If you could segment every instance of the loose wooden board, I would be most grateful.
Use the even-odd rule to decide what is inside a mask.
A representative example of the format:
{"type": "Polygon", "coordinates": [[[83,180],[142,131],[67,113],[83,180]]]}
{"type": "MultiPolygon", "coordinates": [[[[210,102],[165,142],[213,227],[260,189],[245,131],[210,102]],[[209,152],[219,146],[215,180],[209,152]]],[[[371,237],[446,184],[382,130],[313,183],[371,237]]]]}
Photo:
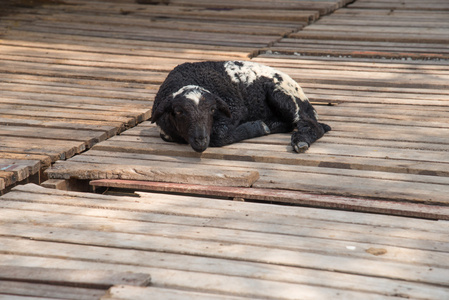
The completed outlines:
{"type": "Polygon", "coordinates": [[[401,215],[424,218],[445,220],[449,218],[449,208],[444,206],[428,206],[419,204],[405,203],[389,201],[357,198],[326,195],[318,195],[295,191],[251,188],[249,189],[232,187],[232,188],[213,186],[192,185],[142,181],[104,179],[102,180],[91,180],[90,185],[97,188],[102,187],[161,192],[172,193],[192,194],[223,197],[234,197],[234,199],[255,200],[259,201],[276,202],[313,206],[380,213],[384,213],[390,215],[401,215]]]}
{"type": "Polygon", "coordinates": [[[58,163],[45,171],[45,172],[50,179],[69,179],[73,178],[82,180],[99,179],[114,179],[119,178],[136,180],[151,179],[155,181],[164,181],[180,183],[185,182],[196,184],[227,186],[243,186],[250,187],[259,177],[259,172],[252,170],[241,170],[230,168],[222,168],[218,167],[213,170],[199,166],[193,165],[174,166],[169,168],[161,166],[156,167],[136,165],[108,164],[83,164],[67,162],[65,163],[58,163]]]}

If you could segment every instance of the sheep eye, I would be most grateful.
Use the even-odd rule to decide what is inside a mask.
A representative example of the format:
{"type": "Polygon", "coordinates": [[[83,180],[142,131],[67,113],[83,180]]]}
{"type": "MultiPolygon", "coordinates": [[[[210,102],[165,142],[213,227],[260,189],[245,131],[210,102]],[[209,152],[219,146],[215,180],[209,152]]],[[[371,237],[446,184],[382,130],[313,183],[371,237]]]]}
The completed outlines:
{"type": "Polygon", "coordinates": [[[215,107],[212,107],[210,111],[211,111],[212,114],[215,113],[216,109],[215,107]]]}
{"type": "Polygon", "coordinates": [[[184,113],[182,109],[175,109],[175,111],[174,111],[176,115],[180,116],[184,114],[182,113],[184,113]]]}

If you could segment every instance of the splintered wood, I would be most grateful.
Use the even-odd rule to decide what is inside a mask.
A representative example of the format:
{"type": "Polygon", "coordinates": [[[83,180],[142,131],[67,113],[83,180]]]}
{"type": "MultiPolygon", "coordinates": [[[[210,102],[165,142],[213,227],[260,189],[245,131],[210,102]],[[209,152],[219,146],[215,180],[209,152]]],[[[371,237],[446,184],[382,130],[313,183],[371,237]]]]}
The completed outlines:
{"type": "MultiPolygon", "coordinates": [[[[0,246],[1,279],[8,279],[8,290],[12,291],[17,281],[23,289],[10,292],[17,295],[24,291],[31,295],[39,289],[30,288],[39,285],[55,292],[45,297],[55,297],[56,290],[65,299],[99,299],[91,297],[80,297],[94,291],[96,296],[105,287],[112,286],[102,299],[148,299],[148,295],[160,299],[231,299],[396,299],[397,297],[415,299],[444,299],[449,292],[449,243],[447,222],[299,207],[291,207],[159,194],[139,193],[137,197],[109,196],[95,194],[59,191],[28,184],[19,186],[0,198],[1,211],[0,246]],[[81,291],[73,296],[67,288],[75,286],[81,291]],[[138,287],[147,285],[151,275],[151,287],[138,287]]],[[[5,293],[2,287],[0,295],[5,293]]]]}

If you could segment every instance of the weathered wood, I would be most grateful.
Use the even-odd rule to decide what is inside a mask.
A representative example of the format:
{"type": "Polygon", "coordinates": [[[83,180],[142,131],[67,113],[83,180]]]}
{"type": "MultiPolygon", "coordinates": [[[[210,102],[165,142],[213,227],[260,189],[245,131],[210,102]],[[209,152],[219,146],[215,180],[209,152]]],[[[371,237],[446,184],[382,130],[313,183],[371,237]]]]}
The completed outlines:
{"type": "Polygon", "coordinates": [[[41,183],[41,186],[48,188],[60,190],[68,190],[69,186],[69,184],[67,180],[63,179],[49,179],[41,183]]]}
{"type": "Polygon", "coordinates": [[[68,129],[63,129],[41,128],[37,127],[17,126],[8,126],[0,128],[0,135],[4,136],[19,137],[38,137],[46,139],[54,139],[60,141],[84,141],[87,148],[93,147],[93,145],[106,139],[107,137],[106,133],[97,131],[90,131],[78,129],[74,130],[68,129]]]}
{"type": "MultiPolygon", "coordinates": [[[[174,253],[180,251],[167,240],[184,239],[184,246],[189,247],[189,243],[196,243],[198,249],[209,247],[208,243],[219,236],[222,243],[229,243],[237,245],[252,245],[272,251],[277,249],[297,251],[308,253],[312,249],[320,249],[327,246],[318,253],[329,255],[340,255],[342,250],[346,247],[347,241],[334,240],[330,246],[328,241],[323,241],[312,236],[302,237],[262,232],[245,232],[241,230],[227,229],[177,224],[142,224],[138,227],[139,222],[127,220],[115,220],[113,225],[109,225],[106,229],[103,224],[106,218],[78,216],[72,213],[78,208],[71,208],[72,223],[60,221],[54,223],[51,228],[55,243],[63,241],[56,232],[61,231],[61,234],[75,234],[85,230],[100,231],[105,232],[105,236],[115,234],[119,237],[127,237],[122,233],[128,233],[146,236],[148,232],[158,232],[145,239],[149,242],[160,243],[165,250],[174,253]]],[[[381,259],[388,259],[400,263],[409,264],[411,268],[418,268],[422,265],[441,267],[448,267],[447,261],[448,253],[430,253],[425,250],[415,249],[411,250],[391,245],[363,243],[352,241],[351,245],[359,250],[352,253],[353,259],[373,259],[372,255],[381,256],[369,249],[384,249],[381,259]],[[424,256],[417,265],[413,257],[424,256]]],[[[34,224],[39,230],[40,226],[47,226],[46,218],[51,217],[56,220],[63,219],[69,210],[62,214],[57,211],[51,214],[10,209],[6,207],[2,222],[9,221],[21,213],[23,221],[18,227],[22,229],[26,220],[33,219],[34,224]]],[[[89,244],[101,246],[105,243],[86,240],[89,244]]],[[[152,246],[149,250],[160,251],[159,246],[152,246]]],[[[242,252],[242,258],[251,260],[246,254],[242,252]]],[[[192,254],[190,250],[184,250],[185,254],[192,254]]],[[[213,254],[217,257],[223,254],[213,254]]],[[[54,240],[47,237],[47,241],[54,240]]],[[[440,237],[443,243],[445,239],[440,237]]],[[[76,279],[72,280],[76,283],[76,279]]],[[[30,235],[39,236],[34,234],[30,235]]]]}
{"type": "Polygon", "coordinates": [[[32,137],[8,137],[6,136],[1,138],[0,143],[0,151],[21,153],[40,154],[48,155],[54,158],[54,153],[59,157],[56,159],[66,159],[72,156],[85,150],[86,147],[84,142],[74,141],[64,141],[48,139],[43,139],[32,137]],[[11,148],[16,148],[16,150],[12,150],[11,148]],[[8,150],[9,147],[11,150],[8,150]]]}
{"type": "Polygon", "coordinates": [[[0,280],[0,289],[3,294],[10,295],[17,295],[32,296],[40,298],[44,297],[48,299],[59,299],[88,300],[97,299],[104,294],[104,290],[100,289],[94,289],[77,287],[63,286],[57,286],[45,284],[36,283],[16,282],[6,281],[0,280]]]}
{"type": "Polygon", "coordinates": [[[101,300],[144,300],[152,298],[155,299],[189,300],[240,300],[249,299],[246,297],[242,297],[226,295],[220,295],[214,294],[180,290],[149,287],[144,288],[125,285],[120,285],[111,287],[105,295],[101,297],[101,300]]]}
{"type": "Polygon", "coordinates": [[[102,180],[94,180],[89,183],[95,187],[109,187],[150,191],[176,193],[191,194],[226,197],[237,197],[250,200],[258,200],[291,203],[310,206],[314,206],[380,213],[392,215],[400,215],[433,219],[449,219],[449,208],[444,206],[429,206],[418,204],[369,199],[365,199],[333,196],[329,195],[317,195],[296,191],[265,189],[250,188],[250,189],[232,187],[231,188],[212,186],[192,185],[156,182],[104,179],[102,180]]]}
{"type": "MultiPolygon", "coordinates": [[[[419,151],[431,160],[417,160],[413,150],[408,151],[402,155],[388,147],[372,145],[374,146],[349,145],[341,144],[335,144],[331,146],[319,142],[305,155],[296,155],[288,144],[288,136],[284,136],[279,144],[261,145],[254,143],[241,143],[220,148],[210,148],[200,156],[188,146],[164,142],[155,138],[151,139],[151,143],[125,141],[124,135],[120,140],[106,141],[93,147],[94,150],[115,153],[131,153],[145,155],[172,156],[190,158],[201,158],[201,162],[207,163],[207,159],[221,160],[226,164],[235,165],[247,162],[258,163],[270,163],[286,165],[292,165],[317,166],[325,168],[332,168],[377,171],[441,176],[445,176],[449,174],[445,165],[438,162],[431,154],[437,154],[442,158],[446,157],[444,152],[419,151]],[[347,156],[354,155],[355,147],[360,147],[365,150],[355,159],[347,156]]],[[[125,154],[117,155],[126,158],[125,154]]]]}
{"type": "Polygon", "coordinates": [[[78,270],[58,268],[23,267],[17,266],[0,266],[0,280],[7,280],[21,282],[39,283],[66,286],[72,286],[88,288],[101,289],[109,288],[114,285],[125,284],[132,286],[146,286],[150,284],[151,279],[150,275],[137,273],[124,273],[110,272],[98,270],[78,270]]]}
{"type": "Polygon", "coordinates": [[[331,296],[342,295],[346,297],[383,298],[391,296],[391,291],[419,299],[437,298],[447,293],[447,284],[441,281],[448,268],[442,268],[447,262],[447,226],[434,222],[415,219],[296,207],[280,207],[275,211],[268,205],[177,196],[156,194],[141,194],[141,198],[110,196],[50,190],[33,185],[19,186],[12,192],[2,197],[1,205],[11,205],[3,208],[2,222],[15,224],[1,236],[0,251],[4,252],[3,261],[19,266],[31,265],[53,267],[64,262],[64,266],[80,270],[87,269],[127,271],[150,273],[155,286],[170,289],[176,288],[202,292],[258,298],[268,294],[278,299],[291,299],[301,295],[309,299],[319,291],[331,296]],[[152,208],[161,210],[159,216],[143,213],[152,208]],[[33,218],[36,223],[31,229],[26,218],[33,218]],[[182,214],[189,210],[197,217],[190,218],[182,214]],[[101,209],[107,202],[116,208],[101,209]],[[24,212],[24,218],[18,219],[13,216],[24,212]],[[441,285],[429,284],[437,280],[441,285]],[[231,259],[237,254],[240,259],[231,259]],[[51,205],[55,201],[61,205],[51,205]],[[229,294],[229,286],[234,287],[229,294]]]}
{"type": "Polygon", "coordinates": [[[67,162],[63,164],[56,164],[52,167],[44,171],[50,179],[70,179],[72,178],[88,180],[95,179],[114,179],[118,178],[136,180],[142,180],[165,181],[178,183],[187,182],[185,183],[227,186],[239,186],[250,187],[259,177],[259,172],[252,170],[242,170],[218,167],[211,169],[198,166],[186,166],[168,168],[159,166],[157,167],[134,165],[130,165],[110,164],[106,165],[102,164],[85,164],[67,162]]]}

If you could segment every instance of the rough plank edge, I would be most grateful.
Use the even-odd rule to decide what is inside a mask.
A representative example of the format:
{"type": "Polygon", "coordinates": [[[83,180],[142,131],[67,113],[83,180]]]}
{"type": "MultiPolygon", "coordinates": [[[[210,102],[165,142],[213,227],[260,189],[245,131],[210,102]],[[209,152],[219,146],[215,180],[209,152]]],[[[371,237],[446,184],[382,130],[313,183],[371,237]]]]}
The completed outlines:
{"type": "Polygon", "coordinates": [[[449,220],[449,206],[444,206],[430,205],[415,203],[387,201],[375,199],[363,198],[357,198],[329,195],[320,195],[294,191],[270,189],[231,187],[212,186],[142,181],[109,179],[91,180],[90,185],[94,187],[107,187],[133,189],[147,191],[191,194],[249,199],[250,200],[269,201],[293,204],[315,207],[347,210],[351,211],[386,214],[390,215],[422,218],[436,220],[449,220]]]}
{"type": "Polygon", "coordinates": [[[126,285],[117,285],[110,288],[105,295],[100,298],[100,300],[132,300],[155,299],[185,300],[246,300],[250,298],[241,296],[231,296],[224,294],[220,294],[211,292],[197,291],[167,287],[138,287],[126,285]]]}
{"type": "Polygon", "coordinates": [[[69,188],[69,184],[68,180],[62,179],[49,179],[41,183],[41,186],[48,188],[60,190],[66,190],[66,192],[69,188]]]}
{"type": "Polygon", "coordinates": [[[67,286],[87,288],[98,289],[108,289],[113,286],[123,284],[143,287],[151,285],[151,277],[149,274],[125,272],[120,272],[97,270],[83,270],[35,267],[7,266],[0,266],[0,280],[4,280],[20,282],[36,283],[40,283],[63,286],[67,286]]]}
{"type": "Polygon", "coordinates": [[[50,178],[48,179],[86,180],[111,179],[118,179],[142,181],[148,181],[195,184],[224,186],[233,187],[251,187],[260,177],[259,172],[254,170],[232,170],[228,168],[210,170],[206,169],[196,170],[177,168],[172,168],[168,169],[161,167],[152,167],[132,165],[127,166],[117,165],[110,165],[88,164],[67,161],[57,164],[43,172],[50,178]]]}

